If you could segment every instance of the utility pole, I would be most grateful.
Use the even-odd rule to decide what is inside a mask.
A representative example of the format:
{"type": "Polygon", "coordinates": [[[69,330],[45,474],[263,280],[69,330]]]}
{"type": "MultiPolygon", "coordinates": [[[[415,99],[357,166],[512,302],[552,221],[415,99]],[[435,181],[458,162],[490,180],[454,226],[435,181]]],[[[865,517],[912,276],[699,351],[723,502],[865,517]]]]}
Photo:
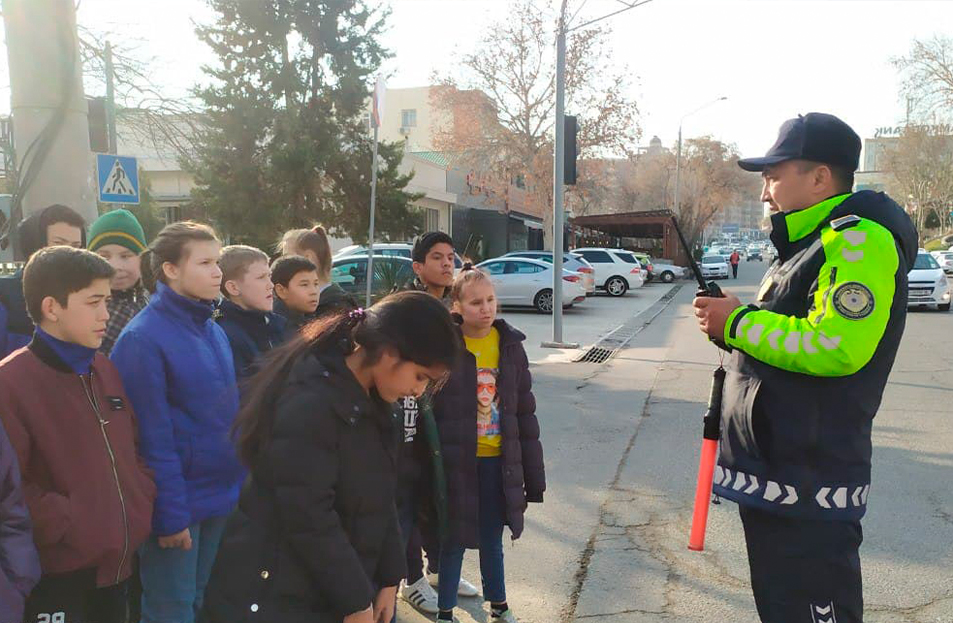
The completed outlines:
{"type": "Polygon", "coordinates": [[[566,24],[566,10],[567,0],[562,0],[556,43],[556,81],[554,166],[553,213],[553,281],[552,294],[553,334],[552,341],[543,345],[558,348],[566,348],[579,347],[574,344],[570,345],[563,342],[563,316],[562,312],[563,286],[564,186],[565,118],[566,24]]]}
{"type": "Polygon", "coordinates": [[[114,77],[114,71],[112,48],[111,44],[108,40],[105,44],[104,56],[106,91],[106,104],[105,106],[109,153],[114,154],[118,154],[117,139],[116,116],[114,77]]]}
{"type": "Polygon", "coordinates": [[[680,166],[682,147],[682,126],[685,119],[690,116],[718,102],[727,100],[727,96],[722,96],[705,104],[690,112],[683,115],[679,122],[677,149],[676,169],[673,211],[676,217],[680,217],[679,193],[680,187],[680,166]]]}
{"type": "Polygon", "coordinates": [[[13,207],[15,221],[26,217],[56,203],[72,207],[90,223],[97,217],[96,193],[90,149],[87,109],[82,83],[82,62],[80,57],[74,0],[2,0],[11,86],[11,102],[18,181],[13,207]]]}
{"type": "Polygon", "coordinates": [[[571,23],[585,5],[584,1],[575,14],[567,20],[567,8],[568,0],[561,0],[556,42],[556,70],[555,111],[553,213],[553,302],[552,306],[553,322],[553,334],[552,341],[543,341],[542,346],[548,348],[578,348],[580,344],[563,342],[563,319],[562,296],[563,287],[564,189],[565,117],[566,34],[604,20],[646,4],[653,0],[617,0],[625,7],[607,15],[570,27],[571,23]]]}

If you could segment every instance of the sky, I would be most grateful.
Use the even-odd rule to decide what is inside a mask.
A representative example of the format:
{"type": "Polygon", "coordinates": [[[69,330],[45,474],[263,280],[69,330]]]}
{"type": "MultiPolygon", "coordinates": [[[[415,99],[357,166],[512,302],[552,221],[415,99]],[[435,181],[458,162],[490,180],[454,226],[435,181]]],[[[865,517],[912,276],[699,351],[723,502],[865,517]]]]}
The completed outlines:
{"type": "MultiPolygon", "coordinates": [[[[759,155],[771,147],[781,122],[802,112],[821,111],[836,114],[853,126],[862,137],[872,137],[876,128],[903,123],[906,108],[899,95],[900,79],[890,60],[908,52],[914,39],[940,34],[953,37],[953,0],[653,0],[649,3],[610,19],[613,62],[631,71],[630,95],[639,104],[643,146],[656,134],[667,145],[674,145],[681,120],[685,137],[708,135],[735,144],[743,155],[759,155]],[[721,96],[728,98],[683,119],[684,115],[721,96]]],[[[138,54],[152,58],[151,69],[156,81],[176,96],[204,78],[200,66],[215,59],[194,34],[193,25],[212,18],[203,0],[80,0],[78,23],[138,46],[138,54]]],[[[454,72],[454,58],[472,49],[488,25],[507,18],[507,0],[383,0],[393,10],[383,42],[395,55],[384,66],[390,88],[427,85],[433,72],[454,72]]],[[[620,0],[586,0],[576,23],[621,9],[620,0]]],[[[0,110],[9,110],[9,81],[6,63],[0,63],[0,110]]],[[[569,0],[573,11],[584,0],[569,0]]]]}

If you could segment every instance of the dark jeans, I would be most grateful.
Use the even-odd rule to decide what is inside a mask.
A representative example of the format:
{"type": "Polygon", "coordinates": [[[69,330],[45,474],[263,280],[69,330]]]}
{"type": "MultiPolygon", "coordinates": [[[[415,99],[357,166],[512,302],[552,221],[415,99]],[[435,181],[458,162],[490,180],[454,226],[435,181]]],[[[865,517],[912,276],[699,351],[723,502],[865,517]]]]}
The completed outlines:
{"type": "Polygon", "coordinates": [[[437,573],[440,552],[439,541],[436,537],[429,534],[430,531],[421,531],[416,520],[416,503],[413,497],[409,495],[397,506],[401,532],[405,549],[408,572],[407,583],[411,585],[423,577],[423,553],[427,554],[427,573],[437,573]],[[425,536],[421,532],[429,533],[425,536]]]}
{"type": "MultiPolygon", "coordinates": [[[[506,601],[503,546],[502,541],[505,522],[505,504],[503,484],[502,461],[500,457],[482,457],[478,460],[479,499],[480,565],[484,599],[493,603],[502,603],[506,601]]],[[[440,578],[438,590],[438,605],[441,610],[450,610],[457,606],[458,588],[465,548],[455,544],[447,544],[442,548],[440,562],[440,578]]]]}
{"type": "Polygon", "coordinates": [[[126,623],[128,616],[128,580],[109,587],[95,588],[95,569],[72,573],[43,576],[27,600],[24,621],[30,623],[41,621],[53,621],[65,623],[126,623]]]}
{"type": "Polygon", "coordinates": [[[737,279],[739,264],[733,264],[731,265],[733,274],[733,278],[737,279]]]}
{"type": "Polygon", "coordinates": [[[860,522],[807,520],[783,517],[750,507],[740,506],[748,552],[752,587],[759,615],[763,623],[863,623],[862,577],[859,550],[863,537],[860,522]]]}
{"type": "MultiPolygon", "coordinates": [[[[404,496],[402,501],[398,506],[398,516],[406,557],[408,570],[407,585],[414,584],[423,577],[423,563],[422,550],[426,550],[429,573],[436,573],[439,554],[439,544],[438,539],[426,539],[427,545],[416,522],[416,503],[413,495],[409,494],[404,496]]],[[[396,623],[396,607],[395,613],[391,623],[396,623]]]]}

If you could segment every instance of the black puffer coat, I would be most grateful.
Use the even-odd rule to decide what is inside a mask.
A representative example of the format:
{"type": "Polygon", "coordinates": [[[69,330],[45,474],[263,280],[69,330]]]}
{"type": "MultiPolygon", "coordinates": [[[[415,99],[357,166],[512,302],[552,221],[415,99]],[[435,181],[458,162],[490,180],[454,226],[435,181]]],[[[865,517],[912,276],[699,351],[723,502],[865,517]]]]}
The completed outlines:
{"type": "Polygon", "coordinates": [[[343,348],[332,353],[309,354],[295,363],[278,404],[270,442],[253,467],[240,497],[238,509],[230,517],[207,589],[201,621],[212,623],[234,623],[258,621],[265,623],[339,623],[344,616],[370,607],[378,587],[395,586],[407,574],[395,504],[397,423],[392,405],[367,395],[346,367],[343,348]]]}
{"type": "MultiPolygon", "coordinates": [[[[499,398],[502,439],[502,458],[506,519],[514,539],[519,538],[524,528],[524,514],[528,502],[542,503],[545,489],[544,461],[528,359],[522,343],[526,339],[523,334],[501,319],[493,323],[500,335],[500,356],[497,392],[499,398]]],[[[438,427],[447,480],[450,542],[475,549],[479,544],[479,531],[477,455],[477,372],[475,356],[464,350],[447,383],[434,398],[434,412],[438,427]]]]}

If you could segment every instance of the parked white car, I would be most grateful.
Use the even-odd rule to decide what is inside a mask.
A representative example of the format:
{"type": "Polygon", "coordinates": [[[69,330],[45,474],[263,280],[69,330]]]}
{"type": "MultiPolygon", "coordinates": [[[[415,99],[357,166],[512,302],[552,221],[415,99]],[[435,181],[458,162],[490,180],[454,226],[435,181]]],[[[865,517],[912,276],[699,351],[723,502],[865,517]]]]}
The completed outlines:
{"type": "MultiPolygon", "coordinates": [[[[518,306],[533,307],[541,313],[552,313],[554,301],[553,292],[553,266],[540,260],[512,257],[501,257],[482,262],[476,266],[490,275],[494,285],[498,302],[502,307],[513,307],[518,306]]],[[[563,269],[562,302],[564,308],[585,301],[586,295],[581,274],[563,269]]]]}
{"type": "Polygon", "coordinates": [[[935,251],[931,253],[945,273],[949,274],[953,274],[953,251],[935,251]]]}
{"type": "Polygon", "coordinates": [[[702,276],[706,279],[717,279],[722,278],[727,279],[729,276],[729,266],[724,257],[726,256],[711,254],[703,256],[700,265],[702,276]]]}
{"type": "Polygon", "coordinates": [[[637,289],[645,285],[641,265],[636,257],[631,252],[621,249],[595,248],[574,249],[573,253],[580,255],[591,264],[595,271],[595,284],[597,289],[604,290],[611,296],[617,297],[622,296],[630,289],[637,289]]]}
{"type": "MultiPolygon", "coordinates": [[[[412,259],[412,255],[413,245],[409,243],[374,243],[374,256],[399,257],[403,257],[407,259],[412,259]]],[[[333,255],[333,259],[355,256],[367,256],[368,250],[366,246],[358,245],[351,245],[342,249],[333,255]]],[[[461,258],[455,254],[455,270],[459,271],[463,264],[461,258]]]]}
{"type": "MultiPolygon", "coordinates": [[[[574,272],[579,273],[582,277],[587,296],[594,294],[596,289],[595,282],[595,270],[583,257],[573,253],[569,252],[564,254],[564,269],[574,272]]],[[[553,253],[549,251],[528,250],[526,251],[516,251],[508,253],[501,257],[521,257],[540,260],[549,264],[553,264],[553,253]]]]}
{"type": "Polygon", "coordinates": [[[670,283],[677,279],[688,277],[689,269],[682,267],[657,259],[651,258],[650,261],[653,268],[653,275],[664,283],[670,283]]]}
{"type": "Polygon", "coordinates": [[[914,266],[908,273],[908,307],[921,306],[934,307],[940,311],[949,311],[951,307],[951,292],[948,280],[943,270],[931,254],[921,251],[917,256],[914,266]]]}

